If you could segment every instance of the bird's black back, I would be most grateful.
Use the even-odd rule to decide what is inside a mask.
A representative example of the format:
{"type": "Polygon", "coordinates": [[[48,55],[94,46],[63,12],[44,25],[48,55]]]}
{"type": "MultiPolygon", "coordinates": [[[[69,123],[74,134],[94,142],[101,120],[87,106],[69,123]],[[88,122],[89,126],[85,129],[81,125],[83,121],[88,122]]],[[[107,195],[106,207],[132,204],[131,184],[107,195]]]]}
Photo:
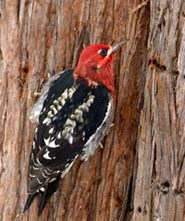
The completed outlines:
{"type": "MultiPolygon", "coordinates": [[[[28,182],[28,191],[29,195],[26,207],[27,210],[33,200],[33,196],[39,192],[42,192],[42,195],[51,196],[58,186],[58,182],[60,175],[64,176],[68,169],[73,163],[75,159],[86,151],[86,145],[96,133],[97,130],[102,124],[107,115],[108,107],[110,100],[110,96],[108,91],[103,85],[98,85],[95,87],[90,87],[83,79],[74,80],[73,74],[73,70],[66,70],[55,80],[51,84],[43,104],[42,110],[39,117],[39,122],[37,127],[35,133],[32,149],[30,156],[28,182]],[[52,188],[52,182],[53,184],[53,191],[52,188]],[[49,184],[49,190],[47,190],[49,184]]],[[[45,203],[40,207],[44,208],[45,203]]]]}

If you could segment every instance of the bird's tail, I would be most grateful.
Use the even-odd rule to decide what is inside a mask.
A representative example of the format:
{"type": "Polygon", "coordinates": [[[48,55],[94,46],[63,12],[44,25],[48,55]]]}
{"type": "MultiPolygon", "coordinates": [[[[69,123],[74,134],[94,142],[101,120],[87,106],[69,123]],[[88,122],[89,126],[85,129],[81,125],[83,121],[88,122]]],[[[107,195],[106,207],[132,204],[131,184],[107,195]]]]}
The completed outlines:
{"type": "Polygon", "coordinates": [[[26,203],[24,207],[23,213],[24,212],[29,209],[30,206],[33,201],[34,198],[36,194],[32,194],[28,195],[26,203]]]}
{"type": "Polygon", "coordinates": [[[49,199],[52,195],[53,193],[57,191],[59,184],[60,177],[59,176],[56,180],[51,183],[48,183],[46,187],[45,186],[45,191],[43,192],[41,196],[41,200],[40,202],[38,214],[40,215],[42,212],[45,206],[49,199]]]}
{"type": "MultiPolygon", "coordinates": [[[[59,183],[60,178],[59,176],[56,180],[51,183],[49,183],[44,187],[44,191],[41,191],[39,192],[40,196],[40,202],[38,211],[38,215],[40,215],[42,212],[45,206],[49,199],[52,195],[57,190],[59,183]]],[[[33,193],[35,194],[29,194],[23,211],[25,212],[25,211],[29,209],[30,206],[33,201],[35,196],[39,194],[37,193],[33,193]]]]}

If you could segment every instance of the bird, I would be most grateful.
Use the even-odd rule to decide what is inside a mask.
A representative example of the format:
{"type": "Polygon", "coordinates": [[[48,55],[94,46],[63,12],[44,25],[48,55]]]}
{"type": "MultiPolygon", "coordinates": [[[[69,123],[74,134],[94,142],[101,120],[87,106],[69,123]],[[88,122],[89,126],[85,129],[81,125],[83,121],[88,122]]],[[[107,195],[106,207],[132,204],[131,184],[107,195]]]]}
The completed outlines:
{"type": "Polygon", "coordinates": [[[30,116],[31,120],[37,122],[29,160],[27,184],[27,190],[28,196],[24,208],[24,212],[28,210],[34,199],[38,195],[40,195],[40,201],[38,211],[38,215],[40,215],[49,199],[58,188],[60,179],[66,175],[73,165],[76,159],[79,158],[86,161],[91,156],[92,156],[104,137],[107,133],[113,121],[114,111],[114,85],[113,62],[116,51],[128,40],[126,39],[112,46],[104,44],[93,44],[86,47],[81,52],[77,65],[74,69],[68,69],[53,76],[43,88],[40,97],[34,106],[30,116]]]}

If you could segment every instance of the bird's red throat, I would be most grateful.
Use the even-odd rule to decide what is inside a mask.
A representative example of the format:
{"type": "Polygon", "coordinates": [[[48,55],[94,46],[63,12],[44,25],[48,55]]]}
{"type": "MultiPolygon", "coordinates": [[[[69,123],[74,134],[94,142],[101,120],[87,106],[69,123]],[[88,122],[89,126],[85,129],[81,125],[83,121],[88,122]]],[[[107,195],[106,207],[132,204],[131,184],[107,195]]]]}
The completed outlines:
{"type": "Polygon", "coordinates": [[[110,92],[112,96],[114,93],[114,81],[112,67],[111,63],[108,64],[104,66],[100,67],[99,67],[95,65],[78,65],[76,69],[74,71],[74,77],[75,79],[80,78],[87,82],[89,86],[94,87],[95,87],[99,84],[105,86],[110,92]]]}
{"type": "Polygon", "coordinates": [[[80,78],[84,80],[89,86],[94,87],[95,87],[100,84],[101,85],[105,86],[110,92],[112,96],[114,93],[114,84],[113,73],[112,69],[111,64],[96,70],[96,68],[93,69],[92,67],[84,66],[79,67],[79,65],[74,71],[74,77],[75,79],[80,78]]]}

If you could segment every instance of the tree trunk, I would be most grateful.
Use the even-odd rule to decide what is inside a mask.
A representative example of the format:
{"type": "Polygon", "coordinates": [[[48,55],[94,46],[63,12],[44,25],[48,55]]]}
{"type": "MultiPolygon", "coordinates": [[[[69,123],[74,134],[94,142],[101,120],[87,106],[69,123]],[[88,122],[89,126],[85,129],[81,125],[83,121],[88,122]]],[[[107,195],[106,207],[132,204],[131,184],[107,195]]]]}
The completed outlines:
{"type": "Polygon", "coordinates": [[[147,220],[181,221],[185,220],[185,185],[184,181],[185,175],[185,82],[185,25],[184,18],[185,2],[180,0],[175,1],[150,1],[150,30],[148,40],[148,49],[146,73],[146,80],[144,92],[144,102],[140,117],[140,121],[138,129],[138,135],[136,148],[137,152],[137,162],[135,166],[135,184],[133,205],[134,211],[132,221],[147,220]]]}
{"type": "Polygon", "coordinates": [[[185,90],[185,4],[183,0],[136,0],[132,1],[126,0],[87,0],[52,0],[1,0],[0,6],[0,122],[0,221],[108,221],[169,221],[185,221],[185,182],[185,90]],[[60,188],[52,197],[39,218],[37,214],[39,197],[34,201],[29,211],[23,214],[23,209],[27,194],[26,190],[28,161],[35,125],[29,121],[29,115],[33,105],[37,99],[35,92],[39,92],[49,76],[67,68],[75,67],[82,49],[87,45],[95,43],[103,43],[112,44],[126,38],[130,40],[117,54],[114,66],[116,92],[115,97],[115,115],[114,124],[104,142],[104,149],[99,148],[94,155],[86,162],[77,161],[71,170],[61,182],[60,188]]]}

